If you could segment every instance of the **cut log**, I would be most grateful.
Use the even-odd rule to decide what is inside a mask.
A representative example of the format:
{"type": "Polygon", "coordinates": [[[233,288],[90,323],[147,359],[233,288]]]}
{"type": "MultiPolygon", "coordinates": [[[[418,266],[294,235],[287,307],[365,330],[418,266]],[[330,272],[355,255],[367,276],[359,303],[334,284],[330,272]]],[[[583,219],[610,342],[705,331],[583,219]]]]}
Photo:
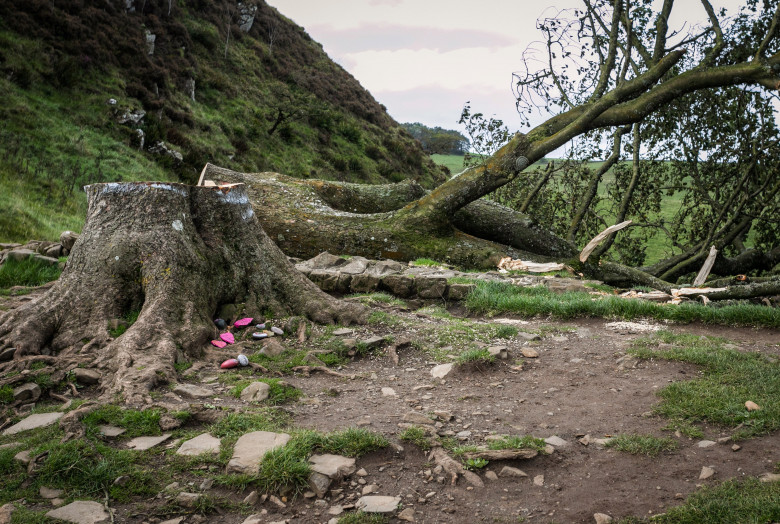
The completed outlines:
{"type": "Polygon", "coordinates": [[[718,251],[715,246],[711,246],[709,254],[702,267],[694,280],[693,287],[700,286],[705,282],[711,271],[718,253],[718,251]]]}

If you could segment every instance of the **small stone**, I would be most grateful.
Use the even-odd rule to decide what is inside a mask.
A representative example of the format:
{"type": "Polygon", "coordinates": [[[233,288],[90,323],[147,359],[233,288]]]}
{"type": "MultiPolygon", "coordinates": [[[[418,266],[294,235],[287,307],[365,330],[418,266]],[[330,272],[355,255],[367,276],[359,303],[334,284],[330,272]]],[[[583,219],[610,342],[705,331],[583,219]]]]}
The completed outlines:
{"type": "Polygon", "coordinates": [[[273,495],[270,495],[267,499],[276,505],[280,508],[286,508],[287,506],[282,500],[277,497],[273,495]]]}
{"type": "Polygon", "coordinates": [[[332,480],[326,475],[313,471],[310,475],[308,481],[308,485],[314,495],[321,498],[326,495],[331,484],[332,480]]]}
{"type": "Polygon", "coordinates": [[[259,498],[258,492],[253,490],[252,492],[243,499],[243,503],[245,504],[252,505],[256,504],[259,498]]]}
{"type": "Polygon", "coordinates": [[[759,478],[760,482],[768,483],[769,482],[776,482],[780,481],[780,474],[778,473],[764,473],[760,475],[759,474],[759,478]]]}
{"type": "Polygon", "coordinates": [[[110,522],[111,518],[102,504],[90,501],[75,501],[67,505],[47,512],[46,516],[54,519],[58,519],[77,524],[101,524],[110,522]]]}
{"type": "Polygon", "coordinates": [[[25,450],[18,453],[13,458],[24,465],[28,465],[30,463],[31,459],[31,454],[30,450],[25,450]]]}
{"type": "Polygon", "coordinates": [[[207,433],[203,433],[183,443],[176,452],[177,455],[190,456],[195,456],[203,454],[218,454],[220,450],[221,440],[207,433]]]}
{"type": "Polygon", "coordinates": [[[346,328],[341,328],[336,330],[331,333],[335,336],[346,336],[354,334],[354,330],[346,328]]]}
{"type": "Polygon", "coordinates": [[[712,467],[704,466],[701,471],[699,478],[699,480],[704,480],[710,478],[715,474],[715,470],[712,467]]]}
{"type": "Polygon", "coordinates": [[[219,318],[214,320],[215,325],[219,330],[223,330],[227,329],[227,322],[223,319],[219,318]]]}
{"type": "Polygon", "coordinates": [[[521,338],[527,341],[537,341],[541,340],[541,337],[537,334],[520,331],[517,335],[518,338],[521,338]]]}
{"type": "Polygon", "coordinates": [[[563,447],[568,445],[568,442],[561,438],[555,435],[554,435],[544,439],[546,443],[556,447],[563,447]]]}
{"type": "Polygon", "coordinates": [[[228,464],[226,469],[226,473],[255,474],[259,471],[259,464],[265,453],[277,447],[284,446],[290,440],[290,435],[285,433],[277,433],[262,431],[257,431],[243,434],[235,444],[232,458],[228,464]]]}
{"type": "Polygon", "coordinates": [[[128,448],[138,451],[144,451],[156,446],[169,439],[171,435],[167,433],[160,436],[138,437],[131,440],[127,443],[128,448]]]}
{"type": "Polygon", "coordinates": [[[464,430],[457,433],[456,436],[458,439],[463,440],[470,438],[472,434],[472,432],[468,430],[464,430]]]}
{"type": "Polygon", "coordinates": [[[488,351],[491,356],[502,359],[507,359],[508,355],[507,346],[492,346],[487,348],[488,351]]]}
{"type": "Polygon", "coordinates": [[[379,488],[379,486],[375,484],[371,484],[363,487],[362,491],[362,495],[367,495],[378,492],[379,488]]]}
{"type": "Polygon", "coordinates": [[[536,350],[532,348],[527,348],[525,347],[521,349],[521,353],[524,357],[529,358],[535,358],[539,357],[539,352],[536,350]]]}
{"type": "Polygon", "coordinates": [[[204,480],[203,480],[199,486],[200,491],[206,491],[212,488],[212,487],[214,483],[214,479],[209,478],[204,480]]]}
{"type": "Polygon", "coordinates": [[[198,501],[201,497],[201,494],[195,493],[182,492],[177,495],[174,502],[183,507],[192,508],[196,506],[198,501]]]}
{"type": "Polygon", "coordinates": [[[434,421],[425,415],[415,412],[410,412],[405,414],[402,421],[413,424],[432,425],[434,424],[434,421]]]}
{"type": "Polygon", "coordinates": [[[372,495],[361,497],[356,504],[356,508],[367,513],[390,513],[396,510],[401,501],[400,497],[372,495]]]}
{"type": "Polygon", "coordinates": [[[34,414],[27,417],[16,424],[4,430],[2,434],[5,435],[12,435],[23,431],[45,427],[51,425],[61,418],[64,414],[60,412],[52,412],[50,413],[34,414]]]}
{"type": "Polygon", "coordinates": [[[330,454],[324,454],[320,455],[314,455],[309,459],[312,471],[325,475],[332,479],[337,480],[350,475],[355,471],[355,459],[353,458],[330,454]]]}
{"type": "Polygon", "coordinates": [[[448,363],[446,364],[442,364],[438,365],[431,369],[430,374],[435,378],[443,378],[451,372],[453,368],[453,363],[448,363]]]}
{"type": "Polygon", "coordinates": [[[735,452],[740,450],[742,446],[735,444],[731,446],[732,451],[734,451],[735,452]]]}
{"type": "Polygon", "coordinates": [[[752,401],[745,401],[745,406],[748,411],[756,411],[761,409],[759,405],[752,401]]]}
{"type": "Polygon", "coordinates": [[[240,396],[242,400],[249,402],[260,402],[266,400],[270,394],[270,384],[263,382],[257,381],[250,384],[242,390],[240,396]]]}
{"type": "Polygon", "coordinates": [[[498,480],[498,475],[493,471],[487,471],[484,476],[485,476],[486,479],[492,481],[498,480]]]}
{"type": "Polygon", "coordinates": [[[284,331],[282,329],[275,326],[274,326],[270,328],[273,333],[280,336],[284,335],[284,331]]]}
{"type": "Polygon", "coordinates": [[[101,373],[96,370],[92,369],[80,368],[75,368],[73,371],[75,379],[80,383],[86,385],[93,385],[99,383],[102,377],[101,373]]]}
{"type": "Polygon", "coordinates": [[[544,475],[538,475],[533,478],[533,484],[536,486],[543,486],[544,484],[544,475]]]}
{"type": "Polygon", "coordinates": [[[383,396],[397,396],[395,391],[393,388],[387,387],[381,387],[381,392],[383,396]]]}
{"type": "Polygon", "coordinates": [[[594,520],[596,524],[608,524],[612,522],[613,522],[613,518],[610,516],[606,514],[600,513],[595,513],[593,516],[594,520]]]}
{"type": "Polygon", "coordinates": [[[252,338],[256,340],[259,340],[264,339],[268,337],[268,335],[267,333],[259,332],[256,332],[252,333],[252,338]]]}
{"type": "Polygon", "coordinates": [[[508,466],[504,466],[499,473],[499,477],[528,477],[528,475],[523,471],[517,468],[512,467],[508,466]]]}
{"type": "Polygon", "coordinates": [[[355,474],[360,477],[364,477],[368,475],[367,471],[363,468],[360,468],[355,474]]]}
{"type": "Polygon", "coordinates": [[[334,505],[329,508],[327,512],[329,515],[336,516],[341,515],[344,511],[344,510],[343,506],[339,505],[334,505]]]}
{"type": "Polygon", "coordinates": [[[64,490],[58,489],[49,488],[42,485],[39,490],[40,496],[45,499],[54,499],[60,497],[64,492],[64,490]]]}
{"type": "Polygon", "coordinates": [[[263,348],[261,352],[265,355],[271,357],[281,355],[286,349],[284,345],[274,338],[266,338],[263,342],[263,348]]]}
{"type": "Polygon", "coordinates": [[[35,402],[41,397],[41,389],[39,385],[35,383],[27,383],[13,389],[13,397],[15,402],[35,402]]]}
{"type": "Polygon", "coordinates": [[[718,443],[717,442],[709,440],[702,440],[697,443],[697,447],[702,448],[708,448],[716,445],[718,443]]]}
{"type": "Polygon", "coordinates": [[[6,503],[0,507],[0,524],[10,524],[12,521],[12,513],[15,511],[16,507],[13,503],[6,503]]]}
{"type": "Polygon", "coordinates": [[[117,427],[108,425],[99,425],[98,428],[102,436],[110,438],[114,438],[121,435],[127,431],[122,428],[117,427]]]}
{"type": "Polygon", "coordinates": [[[215,394],[212,390],[192,384],[177,384],[173,390],[173,392],[179,395],[194,398],[206,398],[211,397],[215,394]]]}

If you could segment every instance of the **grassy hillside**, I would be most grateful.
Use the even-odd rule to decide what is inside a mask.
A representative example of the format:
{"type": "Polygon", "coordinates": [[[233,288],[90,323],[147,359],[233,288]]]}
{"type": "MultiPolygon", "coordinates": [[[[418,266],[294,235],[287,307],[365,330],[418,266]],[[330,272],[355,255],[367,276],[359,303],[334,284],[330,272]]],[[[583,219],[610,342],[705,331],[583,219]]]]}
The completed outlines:
{"type": "Polygon", "coordinates": [[[357,81],[331,60],[304,30],[261,1],[254,12],[241,12],[233,0],[172,2],[147,0],[127,3],[123,0],[52,0],[10,0],[0,3],[0,195],[0,241],[22,241],[32,238],[54,239],[62,229],[79,229],[86,209],[81,187],[88,183],[119,180],[176,180],[194,182],[206,161],[242,171],[277,171],[296,176],[374,183],[414,179],[431,188],[445,175],[357,81]],[[148,150],[158,142],[181,154],[181,159],[148,150]],[[145,114],[136,123],[124,116],[145,114]],[[254,15],[250,30],[245,22],[254,15]],[[155,39],[152,54],[148,41],[155,39]]]}

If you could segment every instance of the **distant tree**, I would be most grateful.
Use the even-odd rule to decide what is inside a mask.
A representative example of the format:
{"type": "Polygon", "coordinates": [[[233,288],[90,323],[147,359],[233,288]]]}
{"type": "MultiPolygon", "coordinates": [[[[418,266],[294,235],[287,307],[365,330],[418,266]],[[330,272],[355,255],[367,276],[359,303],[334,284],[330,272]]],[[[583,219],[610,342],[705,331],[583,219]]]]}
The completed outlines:
{"type": "Polygon", "coordinates": [[[402,127],[421,143],[424,151],[429,154],[438,154],[463,155],[468,151],[469,145],[469,140],[458,131],[444,129],[439,126],[432,128],[418,122],[401,124],[402,127]]]}

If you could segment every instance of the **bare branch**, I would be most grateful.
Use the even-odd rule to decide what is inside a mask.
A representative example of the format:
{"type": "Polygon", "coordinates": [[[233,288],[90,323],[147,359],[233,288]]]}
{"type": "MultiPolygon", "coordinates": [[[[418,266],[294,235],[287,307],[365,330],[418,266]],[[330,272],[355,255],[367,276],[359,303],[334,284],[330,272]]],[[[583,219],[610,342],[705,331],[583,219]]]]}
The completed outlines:
{"type": "Polygon", "coordinates": [[[761,58],[769,44],[774,38],[778,30],[778,26],[780,23],[780,5],[779,3],[776,9],[770,26],[764,39],[759,46],[755,55],[754,56],[754,60],[758,60],[761,58]]]}
{"type": "Polygon", "coordinates": [[[675,0],[664,0],[663,6],[656,20],[656,37],[653,54],[651,59],[652,63],[656,63],[665,54],[668,26],[668,19],[675,0]]]}

